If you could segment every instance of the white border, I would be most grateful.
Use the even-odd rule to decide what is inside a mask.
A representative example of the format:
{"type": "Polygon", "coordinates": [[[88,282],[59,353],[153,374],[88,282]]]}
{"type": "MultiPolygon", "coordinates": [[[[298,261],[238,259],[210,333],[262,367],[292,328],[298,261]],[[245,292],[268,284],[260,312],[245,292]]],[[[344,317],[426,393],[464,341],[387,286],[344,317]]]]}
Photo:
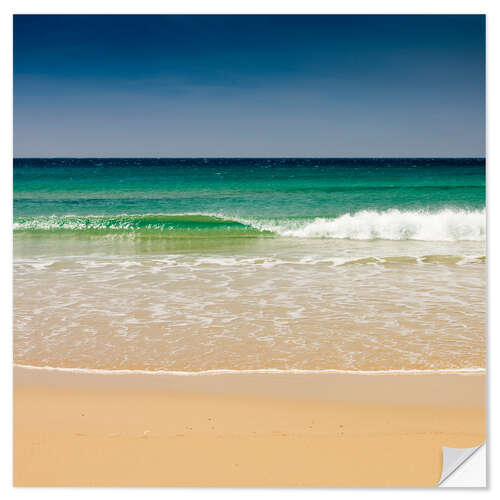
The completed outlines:
{"type": "Polygon", "coordinates": [[[241,0],[237,2],[226,0],[191,0],[177,1],[143,0],[139,2],[131,0],[112,0],[102,1],[94,0],[66,2],[62,0],[47,0],[43,2],[35,0],[6,1],[8,13],[81,13],[103,13],[172,14],[176,13],[183,14],[274,14],[278,13],[289,14],[395,14],[403,13],[414,14],[473,14],[491,12],[496,0],[426,0],[414,1],[380,0],[376,2],[368,0],[335,1],[319,0],[310,0],[306,2],[297,0],[241,0]]]}
{"type": "MultiPolygon", "coordinates": [[[[286,0],[194,1],[132,1],[74,0],[70,2],[59,0],[36,1],[32,0],[3,0],[0,21],[2,86],[1,129],[2,159],[0,170],[2,244],[0,257],[2,265],[2,284],[1,317],[3,321],[1,359],[3,402],[12,400],[11,357],[12,293],[11,286],[12,242],[11,238],[12,202],[12,17],[13,13],[204,13],[270,13],[400,14],[458,14],[487,13],[487,82],[488,96],[487,137],[489,250],[489,300],[488,375],[490,388],[500,386],[494,361],[497,353],[495,336],[500,335],[497,308],[490,305],[500,303],[500,290],[497,284],[500,268],[499,222],[500,195],[498,142],[500,138],[497,122],[500,86],[499,70],[500,28],[499,1],[452,1],[428,0],[412,1],[378,0],[350,1],[286,0]]],[[[354,497],[368,493],[374,498],[400,497],[402,494],[419,498],[423,495],[446,494],[443,490],[397,489],[217,489],[71,489],[64,488],[24,489],[11,487],[12,468],[11,449],[12,411],[8,403],[1,414],[2,450],[0,469],[2,473],[2,498],[35,496],[42,499],[52,499],[72,497],[85,498],[90,495],[97,498],[143,498],[160,497],[191,498],[198,495],[210,499],[252,498],[257,495],[261,498],[280,497],[354,497]]],[[[481,494],[490,494],[497,488],[495,461],[489,467],[489,489],[481,494]]],[[[495,392],[490,390],[489,423],[498,419],[497,403],[494,398],[495,392]]],[[[473,490],[452,490],[453,499],[480,492],[473,490]]],[[[490,426],[488,436],[489,450],[495,449],[496,436],[490,426]]]]}

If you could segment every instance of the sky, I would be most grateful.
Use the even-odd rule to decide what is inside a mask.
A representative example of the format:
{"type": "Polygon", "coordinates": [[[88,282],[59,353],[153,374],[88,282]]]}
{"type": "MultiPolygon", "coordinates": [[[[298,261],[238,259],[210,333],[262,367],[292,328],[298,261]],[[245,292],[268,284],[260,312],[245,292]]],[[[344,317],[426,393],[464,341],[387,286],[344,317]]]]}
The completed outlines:
{"type": "Polygon", "coordinates": [[[374,15],[185,16],[113,15],[14,15],[14,157],[476,157],[485,155],[485,17],[478,15],[416,15],[396,16],[374,15]]]}

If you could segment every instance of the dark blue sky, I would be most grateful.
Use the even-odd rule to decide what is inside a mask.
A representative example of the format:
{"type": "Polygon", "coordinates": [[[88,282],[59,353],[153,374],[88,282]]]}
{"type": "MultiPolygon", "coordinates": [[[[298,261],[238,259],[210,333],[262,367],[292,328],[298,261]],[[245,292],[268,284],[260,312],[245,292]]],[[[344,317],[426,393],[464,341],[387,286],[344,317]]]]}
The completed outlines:
{"type": "Polygon", "coordinates": [[[378,156],[483,156],[485,151],[485,19],[481,16],[91,16],[14,16],[14,156],[378,156]]]}

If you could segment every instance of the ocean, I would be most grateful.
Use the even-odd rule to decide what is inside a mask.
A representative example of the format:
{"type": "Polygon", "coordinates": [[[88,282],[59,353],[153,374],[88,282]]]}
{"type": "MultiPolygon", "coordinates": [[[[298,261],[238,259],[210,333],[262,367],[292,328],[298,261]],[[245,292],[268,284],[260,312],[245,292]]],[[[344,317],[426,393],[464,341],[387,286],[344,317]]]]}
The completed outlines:
{"type": "Polygon", "coordinates": [[[18,159],[14,160],[14,361],[22,365],[91,370],[135,370],[201,373],[216,371],[326,371],[355,372],[484,370],[486,359],[486,268],[485,159],[94,159],[18,159]]]}

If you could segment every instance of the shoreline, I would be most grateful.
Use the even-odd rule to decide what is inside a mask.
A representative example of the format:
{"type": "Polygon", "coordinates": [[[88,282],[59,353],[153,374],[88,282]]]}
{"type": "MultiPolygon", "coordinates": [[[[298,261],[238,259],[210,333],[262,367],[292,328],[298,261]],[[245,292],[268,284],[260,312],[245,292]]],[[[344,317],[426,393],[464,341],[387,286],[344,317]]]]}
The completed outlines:
{"type": "Polygon", "coordinates": [[[425,405],[430,404],[452,407],[485,407],[486,371],[421,372],[369,372],[349,373],[332,371],[302,372],[258,371],[170,372],[151,372],[135,370],[93,370],[13,365],[13,386],[42,386],[97,389],[129,389],[163,391],[170,393],[183,393],[234,396],[244,396],[335,401],[364,402],[425,405]],[[479,378],[483,380],[483,392],[477,389],[481,386],[476,382],[479,378]],[[434,387],[431,391],[422,390],[428,384],[434,387]]]}
{"type": "Polygon", "coordinates": [[[94,368],[68,367],[25,365],[18,363],[14,363],[12,367],[21,369],[81,373],[118,374],[174,375],[187,376],[230,374],[330,374],[334,373],[339,374],[381,375],[398,374],[481,374],[486,374],[486,368],[475,367],[471,368],[417,369],[399,369],[377,370],[317,369],[276,369],[272,368],[252,369],[218,369],[194,371],[171,370],[163,369],[156,370],[138,369],[108,369],[94,368]]]}
{"type": "Polygon", "coordinates": [[[344,374],[332,373],[294,374],[288,373],[218,374],[191,376],[164,374],[126,374],[72,373],[14,366],[14,485],[20,486],[435,486],[439,480],[442,460],[441,447],[471,447],[483,443],[486,431],[485,402],[486,379],[484,374],[344,374]]]}

